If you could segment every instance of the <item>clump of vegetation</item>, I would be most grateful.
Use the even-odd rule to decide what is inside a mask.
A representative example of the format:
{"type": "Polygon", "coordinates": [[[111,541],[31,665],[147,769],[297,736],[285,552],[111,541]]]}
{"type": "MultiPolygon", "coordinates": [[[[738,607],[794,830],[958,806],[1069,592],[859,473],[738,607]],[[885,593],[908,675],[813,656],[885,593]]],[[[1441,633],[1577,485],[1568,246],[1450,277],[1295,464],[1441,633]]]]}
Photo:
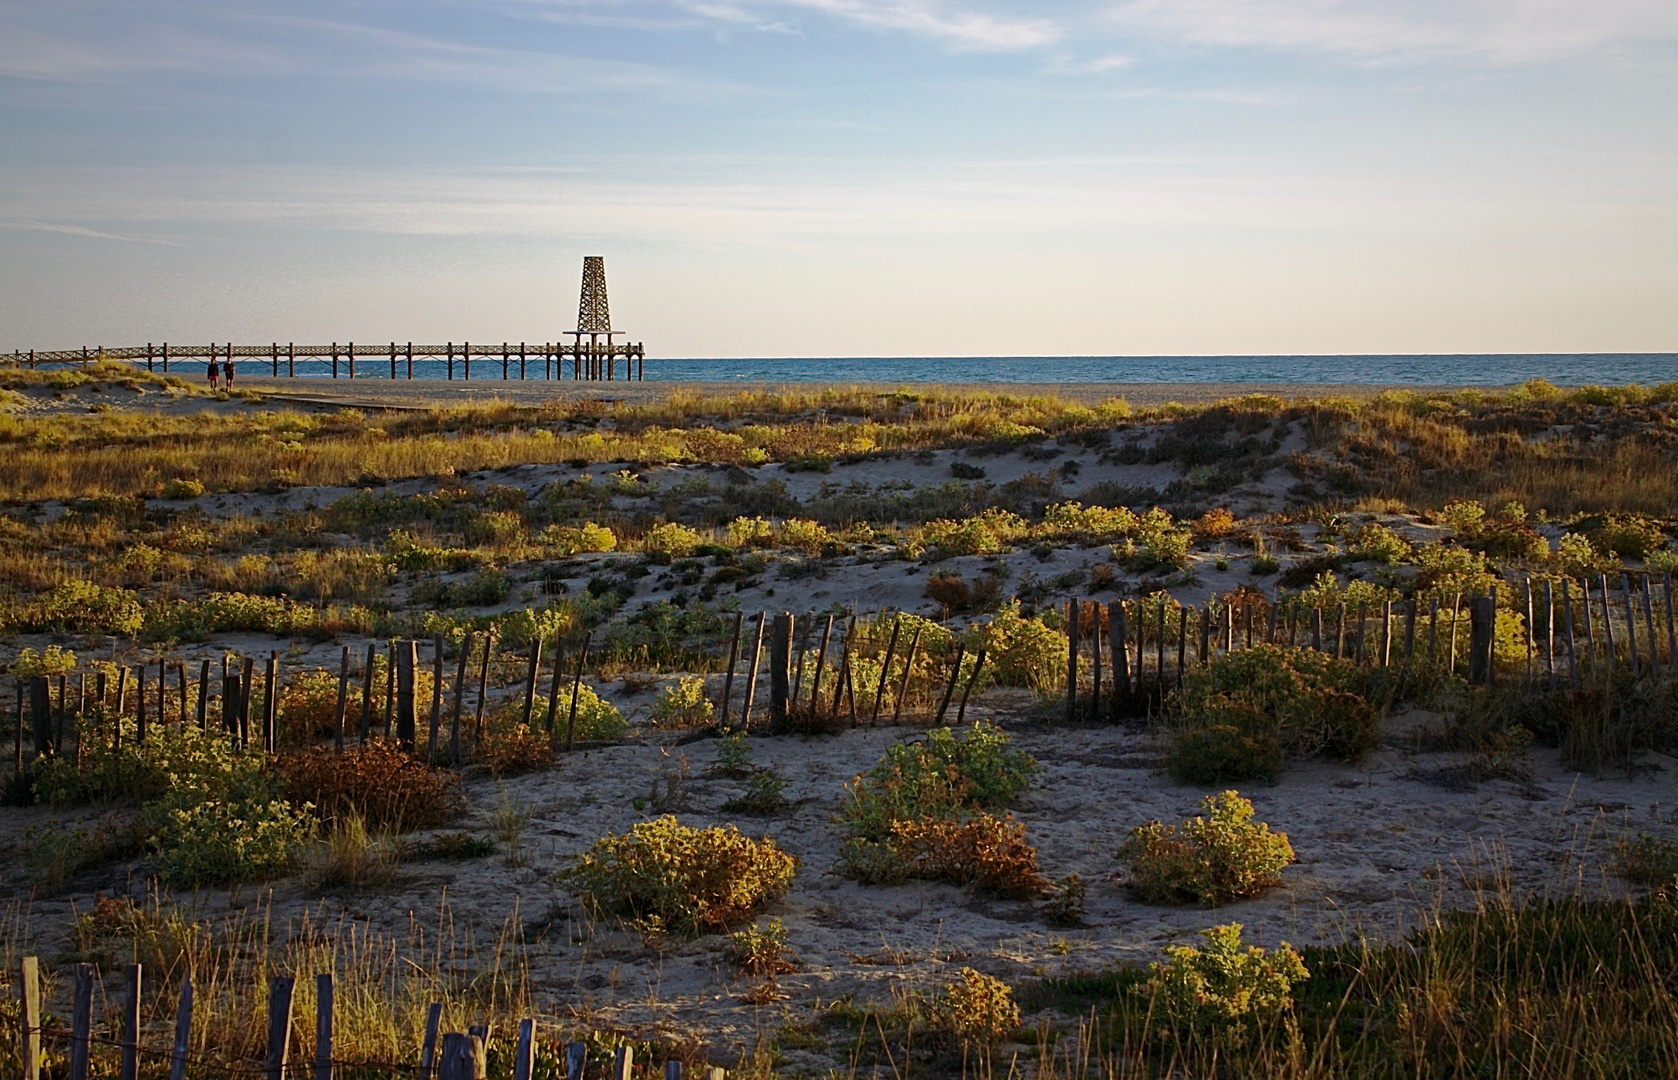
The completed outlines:
{"type": "Polygon", "coordinates": [[[725,952],[726,957],[741,973],[764,978],[771,978],[795,970],[791,952],[787,944],[787,929],[779,918],[772,918],[765,923],[750,925],[730,935],[725,952]]]}
{"type": "Polygon", "coordinates": [[[389,839],[372,834],[361,816],[351,810],[336,817],[311,861],[305,866],[304,877],[310,886],[319,889],[343,888],[354,889],[387,885],[394,879],[400,860],[396,849],[389,839]]]}
{"type": "Polygon", "coordinates": [[[1622,838],[1614,846],[1609,867],[1615,874],[1631,884],[1647,888],[1661,895],[1678,894],[1678,840],[1659,838],[1646,832],[1633,837],[1622,838]]]}
{"type": "Polygon", "coordinates": [[[347,815],[359,817],[367,828],[405,830],[445,824],[464,806],[456,773],[430,765],[408,754],[396,741],[374,738],[338,751],[330,747],[318,747],[280,757],[276,763],[290,799],[311,804],[328,820],[347,815]]]}
{"type": "Polygon", "coordinates": [[[545,770],[554,764],[553,739],[547,735],[533,731],[520,721],[507,725],[497,725],[485,731],[476,748],[476,758],[492,775],[497,777],[545,770]]]}
{"type": "Polygon", "coordinates": [[[1134,829],[1117,856],[1129,866],[1132,888],[1144,900],[1155,903],[1196,902],[1210,907],[1255,896],[1280,883],[1280,872],[1296,858],[1285,833],[1273,833],[1265,822],[1253,822],[1253,804],[1233,790],[1202,799],[1204,814],[1176,826],[1153,821],[1134,829]]]}
{"type": "Polygon", "coordinates": [[[1150,963],[1151,977],[1140,987],[1169,1018],[1182,1024],[1218,1032],[1239,1042],[1246,1036],[1248,1021],[1264,1022],[1293,1007],[1292,988],[1310,976],[1300,954],[1283,941],[1274,952],[1242,944],[1242,924],[1233,923],[1201,930],[1204,947],[1174,945],[1165,947],[1166,961],[1150,963]]]}
{"type": "Polygon", "coordinates": [[[759,768],[748,775],[741,794],[725,803],[723,809],[727,811],[760,815],[774,814],[788,804],[783,793],[787,781],[776,768],[759,768]]]}
{"type": "Polygon", "coordinates": [[[1064,927],[1075,927],[1083,925],[1086,908],[1086,886],[1080,874],[1073,872],[1054,884],[1050,899],[1044,904],[1043,911],[1045,919],[1051,926],[1064,927]]]}
{"type": "Polygon", "coordinates": [[[707,696],[705,680],[699,676],[683,676],[676,683],[664,688],[652,703],[652,717],[659,726],[683,728],[703,726],[711,721],[715,709],[707,696]]]}
{"type": "Polygon", "coordinates": [[[1172,777],[1180,783],[1212,784],[1247,779],[1275,780],[1286,759],[1323,756],[1342,761],[1358,761],[1379,743],[1376,711],[1363,695],[1365,675],[1352,661],[1314,650],[1257,644],[1226,654],[1188,672],[1172,704],[1168,766],[1172,777]]]}
{"type": "Polygon", "coordinates": [[[936,729],[921,740],[893,745],[873,769],[850,782],[836,819],[846,835],[840,858],[841,872],[867,883],[892,883],[916,877],[973,885],[1008,895],[1037,895],[1047,886],[1037,869],[1035,850],[1025,842],[1023,826],[993,813],[1023,792],[1038,768],[1029,754],[1008,748],[1009,736],[993,725],[980,722],[959,737],[949,729],[936,729]]]}
{"type": "Polygon", "coordinates": [[[935,1029],[962,1048],[989,1048],[1020,1026],[1021,1014],[1010,987],[1001,981],[970,968],[962,967],[934,1003],[932,1011],[935,1029]]]}
{"type": "Polygon", "coordinates": [[[798,862],[769,839],[751,840],[731,825],[699,828],[681,825],[675,817],[668,815],[634,825],[628,833],[604,837],[580,855],[564,876],[571,889],[596,912],[626,916],[642,926],[670,933],[701,933],[728,928],[751,918],[789,887],[798,862]]]}

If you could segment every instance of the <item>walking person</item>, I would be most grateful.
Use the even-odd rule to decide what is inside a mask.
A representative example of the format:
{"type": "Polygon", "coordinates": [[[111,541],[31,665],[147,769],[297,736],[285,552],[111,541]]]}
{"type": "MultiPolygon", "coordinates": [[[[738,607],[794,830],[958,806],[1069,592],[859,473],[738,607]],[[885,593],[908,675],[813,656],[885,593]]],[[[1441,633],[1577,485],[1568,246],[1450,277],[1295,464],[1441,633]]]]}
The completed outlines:
{"type": "Polygon", "coordinates": [[[233,388],[235,369],[233,360],[230,357],[223,362],[222,367],[225,385],[225,388],[230,392],[233,388]]]}
{"type": "Polygon", "coordinates": [[[217,361],[212,357],[207,366],[207,377],[210,388],[212,392],[218,390],[218,380],[220,371],[220,367],[217,361]]]}

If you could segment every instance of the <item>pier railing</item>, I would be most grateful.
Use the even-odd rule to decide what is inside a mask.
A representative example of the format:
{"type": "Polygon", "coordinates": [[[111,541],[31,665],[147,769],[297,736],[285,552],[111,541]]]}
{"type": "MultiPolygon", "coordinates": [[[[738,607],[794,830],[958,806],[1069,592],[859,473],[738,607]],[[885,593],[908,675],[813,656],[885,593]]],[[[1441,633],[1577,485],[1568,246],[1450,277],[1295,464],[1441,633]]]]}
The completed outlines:
{"type": "Polygon", "coordinates": [[[641,343],[614,344],[600,341],[529,343],[360,343],[239,345],[231,342],[202,345],[154,344],[108,348],[103,346],[64,350],[14,350],[10,362],[30,369],[92,363],[100,360],[144,363],[148,372],[203,371],[209,363],[241,361],[273,377],[389,378],[503,379],[643,380],[645,349],[641,343]]]}

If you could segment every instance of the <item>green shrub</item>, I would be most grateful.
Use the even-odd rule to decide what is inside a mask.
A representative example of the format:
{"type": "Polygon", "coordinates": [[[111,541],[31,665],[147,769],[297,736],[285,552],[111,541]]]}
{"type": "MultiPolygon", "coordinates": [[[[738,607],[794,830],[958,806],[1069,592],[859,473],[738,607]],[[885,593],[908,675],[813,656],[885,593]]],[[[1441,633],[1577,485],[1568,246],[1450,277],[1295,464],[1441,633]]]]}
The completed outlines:
{"type": "Polygon", "coordinates": [[[1609,867],[1615,874],[1631,884],[1645,887],[1662,894],[1678,893],[1678,840],[1662,839],[1643,832],[1634,838],[1622,838],[1614,846],[1609,867]]]}
{"type": "Polygon", "coordinates": [[[164,483],[161,493],[162,498],[170,500],[186,500],[200,498],[205,492],[205,486],[200,480],[186,478],[176,478],[164,483]]]}
{"type": "Polygon", "coordinates": [[[1195,902],[1212,906],[1254,896],[1280,883],[1280,871],[1296,858],[1285,833],[1272,833],[1266,823],[1253,823],[1254,806],[1233,790],[1202,799],[1205,814],[1173,827],[1154,821],[1134,829],[1117,856],[1129,866],[1132,887],[1145,901],[1157,903],[1195,902]]]}
{"type": "Polygon", "coordinates": [[[967,1047],[988,1047],[1000,1041],[1021,1024],[1021,1013],[1006,983],[964,966],[947,985],[932,1009],[935,1030],[959,1045],[967,1047]]]}
{"type": "Polygon", "coordinates": [[[1360,527],[1351,537],[1351,550],[1355,558],[1390,564],[1395,564],[1404,561],[1411,553],[1411,544],[1392,529],[1377,523],[1369,523],[1360,527]]]}
{"type": "Polygon", "coordinates": [[[713,715],[713,706],[706,693],[705,679],[698,676],[683,676],[675,684],[665,687],[654,701],[652,707],[652,715],[656,723],[662,726],[679,727],[695,727],[708,723],[713,715]]]}
{"type": "Polygon", "coordinates": [[[919,540],[938,558],[957,556],[999,554],[1009,549],[1013,542],[1029,534],[1029,525],[1024,519],[1008,511],[992,508],[973,516],[957,520],[940,519],[930,522],[919,531],[919,540]]]}
{"type": "Polygon", "coordinates": [[[0,608],[0,632],[45,633],[131,637],[139,632],[144,621],[144,610],[136,593],[126,589],[104,586],[82,579],[73,579],[61,583],[47,593],[32,600],[12,603],[0,608]]]}
{"type": "Polygon", "coordinates": [[[1021,617],[1019,600],[1010,598],[992,619],[971,625],[965,635],[970,653],[985,650],[988,679],[1000,685],[1026,687],[1041,692],[1054,692],[1064,685],[1067,657],[1067,640],[1064,632],[1049,627],[1039,619],[1021,617]]]}
{"type": "Polygon", "coordinates": [[[635,824],[627,834],[605,836],[580,855],[563,876],[572,891],[597,912],[630,917],[645,928],[666,932],[699,933],[723,929],[751,919],[768,903],[783,894],[794,876],[798,860],[780,850],[771,839],[750,840],[731,825],[698,828],[681,825],[673,815],[635,824]]]}
{"type": "Polygon", "coordinates": [[[771,542],[773,530],[770,522],[761,517],[736,517],[728,525],[726,531],[726,541],[729,546],[737,548],[756,546],[765,546],[771,542]]]}
{"type": "Polygon", "coordinates": [[[568,556],[581,553],[608,552],[615,550],[617,545],[616,534],[609,528],[589,521],[579,526],[550,525],[540,533],[539,541],[555,555],[568,556]]]}
{"type": "Polygon", "coordinates": [[[1563,573],[1573,577],[1587,576],[1612,569],[1617,563],[1616,559],[1599,551],[1586,536],[1570,532],[1561,536],[1551,557],[1552,564],[1563,573]]]}
{"type": "Polygon", "coordinates": [[[41,651],[26,647],[21,650],[10,666],[11,673],[16,680],[26,680],[35,676],[55,676],[72,672],[77,666],[76,654],[57,645],[48,645],[41,651]]]}
{"type": "Polygon", "coordinates": [[[1379,743],[1376,712],[1362,694],[1365,678],[1354,662],[1312,650],[1256,643],[1253,647],[1226,654],[1190,671],[1172,703],[1174,716],[1169,766],[1174,778],[1183,783],[1215,783],[1231,780],[1275,777],[1283,758],[1325,756],[1344,761],[1358,761],[1379,743]],[[1241,755],[1250,751],[1253,757],[1245,763],[1241,755]]]}
{"type": "Polygon", "coordinates": [[[809,555],[820,554],[825,546],[834,540],[826,528],[813,520],[801,519],[790,519],[782,523],[777,531],[776,540],[780,546],[799,550],[809,555]]]}
{"type": "Polygon", "coordinates": [[[1156,1006],[1171,1020],[1191,1026],[1214,1028],[1226,1034],[1244,1035],[1247,1020],[1263,1021],[1292,1007],[1291,989],[1310,975],[1299,953],[1283,941],[1273,953],[1254,946],[1242,947],[1242,924],[1233,923],[1201,930],[1204,948],[1176,945],[1165,947],[1167,961],[1150,963],[1151,976],[1138,990],[1152,996],[1156,1006]]]}
{"type": "Polygon", "coordinates": [[[779,918],[774,918],[761,925],[751,925],[730,935],[724,955],[741,973],[768,978],[794,970],[790,951],[787,946],[787,929],[779,918]]]}
{"type": "Polygon", "coordinates": [[[1477,500],[1450,500],[1437,514],[1436,519],[1441,525],[1452,530],[1458,537],[1469,539],[1479,538],[1488,512],[1477,500]]]}
{"type": "Polygon", "coordinates": [[[649,554],[672,558],[684,558],[692,555],[695,548],[704,542],[705,538],[695,530],[673,522],[668,522],[656,526],[649,530],[640,541],[640,549],[649,554]]]}
{"type": "MultiPolygon", "coordinates": [[[[593,688],[586,684],[568,684],[562,685],[554,700],[554,710],[556,737],[560,736],[568,729],[575,685],[576,716],[574,737],[581,740],[609,740],[621,737],[627,731],[627,724],[622,714],[615,705],[599,697],[593,688]]],[[[548,702],[546,695],[536,694],[532,716],[546,717],[548,702]]]]}
{"type": "Polygon", "coordinates": [[[1091,541],[1108,541],[1132,535],[1137,529],[1139,521],[1135,513],[1124,507],[1111,508],[1098,506],[1085,507],[1075,501],[1047,506],[1040,532],[1048,535],[1071,536],[1091,541]]]}
{"type": "Polygon", "coordinates": [[[518,545],[525,537],[525,521],[521,514],[512,510],[491,510],[472,515],[465,524],[463,536],[468,543],[502,548],[518,545]]]}
{"type": "Polygon", "coordinates": [[[188,887],[269,878],[283,874],[314,835],[311,818],[282,799],[264,799],[259,796],[226,800],[209,800],[184,791],[168,795],[147,813],[156,826],[151,842],[157,851],[155,862],[160,874],[174,885],[188,887]]]}
{"type": "Polygon", "coordinates": [[[1595,546],[1602,550],[1622,557],[1641,558],[1650,552],[1665,547],[1667,540],[1666,534],[1658,524],[1641,515],[1610,515],[1592,528],[1586,528],[1585,533],[1595,546]]]}

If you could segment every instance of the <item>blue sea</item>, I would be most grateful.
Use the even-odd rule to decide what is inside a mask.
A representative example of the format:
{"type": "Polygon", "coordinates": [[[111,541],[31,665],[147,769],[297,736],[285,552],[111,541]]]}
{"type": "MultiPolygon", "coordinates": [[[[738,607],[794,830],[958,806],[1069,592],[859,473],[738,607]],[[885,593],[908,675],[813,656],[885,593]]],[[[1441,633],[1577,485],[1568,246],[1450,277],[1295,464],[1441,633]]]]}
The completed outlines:
{"type": "MultiPolygon", "coordinates": [[[[945,357],[823,357],[687,359],[649,355],[645,363],[646,381],[953,383],[1193,383],[1444,385],[1505,386],[1540,377],[1558,385],[1678,382],[1678,353],[1509,354],[1349,355],[945,357]]],[[[356,379],[386,379],[391,372],[383,359],[363,357],[357,361],[356,379]]],[[[499,358],[472,361],[472,382],[499,381],[502,373],[499,358]]],[[[299,377],[331,377],[329,360],[298,358],[295,371],[299,377]]],[[[447,372],[443,360],[415,359],[415,377],[441,380],[447,372]]],[[[260,377],[270,373],[267,359],[241,357],[237,363],[240,375],[260,377]]],[[[171,368],[189,377],[202,376],[204,360],[176,359],[171,368]]],[[[526,369],[532,379],[541,379],[544,368],[541,358],[533,358],[526,369]]],[[[454,378],[462,378],[462,363],[456,358],[454,378]]],[[[518,379],[517,358],[510,365],[511,378],[518,379]]]]}

